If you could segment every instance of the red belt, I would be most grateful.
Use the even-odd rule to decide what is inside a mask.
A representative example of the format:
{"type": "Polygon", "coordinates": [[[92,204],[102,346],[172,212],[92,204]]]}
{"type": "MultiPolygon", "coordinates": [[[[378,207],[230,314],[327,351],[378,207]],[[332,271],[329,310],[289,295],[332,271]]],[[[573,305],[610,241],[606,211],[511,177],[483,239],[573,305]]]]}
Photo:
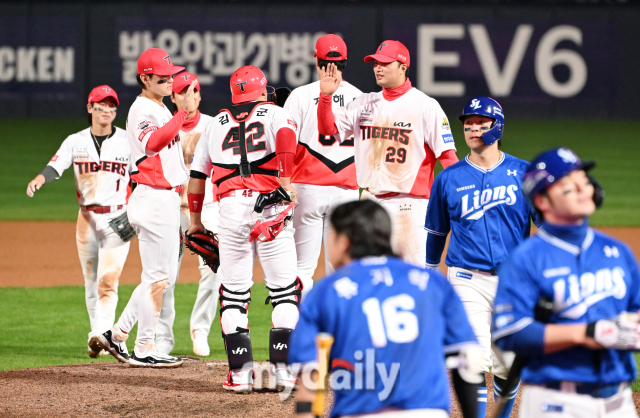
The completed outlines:
{"type": "Polygon", "coordinates": [[[174,188],[169,189],[172,190],[181,195],[183,194],[184,190],[184,185],[179,185],[181,186],[177,186],[174,188]]]}
{"type": "Polygon", "coordinates": [[[218,200],[228,197],[233,197],[237,195],[237,192],[241,194],[242,196],[247,197],[251,197],[255,192],[256,196],[260,194],[260,192],[258,191],[247,189],[241,189],[239,190],[233,190],[220,194],[216,195],[218,200]]]}
{"type": "Polygon", "coordinates": [[[110,212],[119,210],[123,209],[124,205],[112,206],[104,206],[90,205],[88,206],[81,206],[82,209],[86,211],[91,211],[95,213],[110,213],[110,212]]]}
{"type": "Polygon", "coordinates": [[[402,193],[393,192],[388,193],[375,195],[376,198],[386,198],[398,196],[402,193]]]}

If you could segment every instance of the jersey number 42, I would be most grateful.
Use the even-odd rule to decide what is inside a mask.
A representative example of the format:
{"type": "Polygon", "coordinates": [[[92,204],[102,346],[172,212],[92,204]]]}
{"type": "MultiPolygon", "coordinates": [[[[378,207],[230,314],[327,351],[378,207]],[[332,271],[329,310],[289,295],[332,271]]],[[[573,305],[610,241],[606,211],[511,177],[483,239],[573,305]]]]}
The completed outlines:
{"type": "Polygon", "coordinates": [[[401,294],[384,299],[381,303],[377,298],[373,297],[368,299],[363,302],[362,307],[367,319],[370,334],[372,339],[372,343],[374,347],[385,347],[389,341],[396,343],[408,343],[413,341],[419,336],[419,329],[418,318],[412,310],[415,308],[415,300],[409,294],[401,294]]]}

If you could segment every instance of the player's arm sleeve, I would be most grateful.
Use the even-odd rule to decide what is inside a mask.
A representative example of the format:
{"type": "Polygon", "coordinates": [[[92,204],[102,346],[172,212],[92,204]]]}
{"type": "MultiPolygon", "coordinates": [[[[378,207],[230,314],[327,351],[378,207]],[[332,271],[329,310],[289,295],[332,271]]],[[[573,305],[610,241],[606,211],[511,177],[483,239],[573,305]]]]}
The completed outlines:
{"type": "MultiPolygon", "coordinates": [[[[438,102],[433,99],[428,99],[432,103],[428,103],[423,114],[423,126],[425,134],[425,141],[439,160],[441,156],[445,158],[445,162],[441,162],[445,168],[456,162],[451,162],[452,158],[451,152],[443,156],[443,153],[452,149],[455,156],[455,144],[448,120],[444,112],[438,102]]],[[[457,155],[456,160],[457,163],[457,155]]]]}
{"type": "Polygon", "coordinates": [[[530,263],[517,255],[513,256],[504,264],[499,273],[500,278],[493,309],[493,324],[492,339],[501,349],[527,355],[537,355],[544,353],[544,324],[535,320],[535,308],[540,298],[539,288],[532,278],[528,267],[530,263]]]}
{"type": "Polygon", "coordinates": [[[44,184],[45,184],[49,183],[55,179],[60,177],[60,175],[54,168],[49,165],[47,165],[40,173],[45,179],[44,184]]]}
{"type": "Polygon", "coordinates": [[[298,323],[296,327],[293,331],[290,340],[289,355],[289,364],[301,364],[316,361],[317,357],[315,338],[318,333],[323,331],[321,310],[323,305],[321,293],[323,293],[322,286],[314,286],[306,296],[304,301],[300,304],[300,314],[298,323]]]}
{"type": "Polygon", "coordinates": [[[59,178],[63,173],[67,169],[72,165],[73,159],[73,153],[72,136],[65,139],[56,153],[51,159],[47,165],[55,170],[54,178],[59,178]]]}
{"type": "Polygon", "coordinates": [[[209,151],[209,138],[211,134],[211,129],[212,124],[210,123],[205,129],[201,137],[196,146],[194,153],[193,160],[190,167],[191,173],[190,177],[195,178],[201,178],[193,175],[194,172],[198,172],[204,175],[204,178],[210,177],[212,172],[213,168],[209,151]]]}
{"type": "Polygon", "coordinates": [[[296,132],[297,128],[297,124],[290,112],[284,108],[274,113],[271,125],[276,141],[276,155],[280,177],[290,177],[292,173],[293,169],[297,143],[297,137],[296,132]]]}
{"type": "Polygon", "coordinates": [[[456,154],[456,151],[450,149],[443,152],[442,153],[438,158],[438,159],[443,167],[445,169],[454,164],[458,162],[459,160],[456,154]]]}
{"type": "Polygon", "coordinates": [[[438,268],[446,242],[446,238],[450,230],[450,223],[449,212],[444,187],[445,182],[445,177],[442,173],[438,175],[432,188],[432,193],[429,201],[428,208],[425,220],[425,228],[427,232],[426,259],[426,266],[430,268],[438,268]]]}
{"type": "Polygon", "coordinates": [[[175,138],[187,117],[188,113],[184,109],[180,109],[165,125],[153,131],[150,135],[146,144],[146,149],[154,153],[158,153],[165,147],[175,138]]]}
{"type": "Polygon", "coordinates": [[[357,112],[358,100],[354,100],[350,102],[344,107],[333,110],[332,107],[333,96],[330,96],[320,93],[317,112],[318,120],[318,129],[320,134],[325,135],[334,135],[341,134],[340,137],[346,139],[354,134],[354,128],[353,115],[357,112]]]}

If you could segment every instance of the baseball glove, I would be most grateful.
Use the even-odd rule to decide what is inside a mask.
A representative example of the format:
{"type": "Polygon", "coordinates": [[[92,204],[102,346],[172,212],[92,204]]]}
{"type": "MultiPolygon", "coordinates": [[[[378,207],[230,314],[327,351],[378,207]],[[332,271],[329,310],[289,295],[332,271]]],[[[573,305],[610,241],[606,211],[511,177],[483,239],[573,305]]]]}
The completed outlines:
{"type": "Polygon", "coordinates": [[[203,234],[198,232],[190,234],[185,234],[184,238],[185,244],[191,251],[201,257],[206,265],[215,273],[217,273],[220,263],[219,244],[217,236],[206,229],[203,234]]]}
{"type": "Polygon", "coordinates": [[[130,241],[136,234],[134,229],[128,221],[127,213],[126,211],[117,217],[112,219],[109,224],[118,236],[125,242],[130,241]]]}

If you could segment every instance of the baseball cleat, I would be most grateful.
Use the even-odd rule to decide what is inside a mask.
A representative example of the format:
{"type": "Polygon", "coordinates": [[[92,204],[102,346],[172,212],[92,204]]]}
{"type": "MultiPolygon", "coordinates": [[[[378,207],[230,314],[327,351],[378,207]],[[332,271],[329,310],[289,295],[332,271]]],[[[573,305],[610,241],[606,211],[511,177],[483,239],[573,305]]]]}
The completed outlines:
{"type": "Polygon", "coordinates": [[[160,352],[154,349],[148,353],[145,357],[137,357],[135,349],[133,352],[129,360],[130,367],[137,368],[147,367],[164,368],[173,368],[181,366],[184,361],[180,358],[174,357],[160,352]]]}
{"type": "Polygon", "coordinates": [[[160,342],[156,341],[155,347],[156,351],[157,351],[164,354],[169,355],[173,349],[173,345],[171,342],[162,340],[164,341],[160,341],[160,342]]]}
{"type": "Polygon", "coordinates": [[[126,363],[128,362],[130,357],[125,343],[117,343],[113,341],[112,335],[112,331],[108,329],[105,333],[93,336],[89,341],[89,348],[93,351],[99,353],[104,350],[114,356],[119,362],[126,363]]]}
{"type": "Polygon", "coordinates": [[[193,351],[196,356],[202,357],[206,357],[210,355],[210,348],[209,348],[207,336],[203,335],[197,335],[193,341],[193,351]]]}
{"type": "Polygon", "coordinates": [[[236,392],[236,393],[247,394],[252,392],[253,376],[253,369],[248,369],[246,370],[233,370],[229,371],[226,379],[223,383],[223,388],[226,390],[230,390],[236,392]]]}
{"type": "Polygon", "coordinates": [[[272,365],[271,370],[271,374],[275,376],[276,384],[276,391],[282,391],[286,389],[297,389],[299,384],[297,377],[292,374],[286,366],[280,366],[272,365]]]}

